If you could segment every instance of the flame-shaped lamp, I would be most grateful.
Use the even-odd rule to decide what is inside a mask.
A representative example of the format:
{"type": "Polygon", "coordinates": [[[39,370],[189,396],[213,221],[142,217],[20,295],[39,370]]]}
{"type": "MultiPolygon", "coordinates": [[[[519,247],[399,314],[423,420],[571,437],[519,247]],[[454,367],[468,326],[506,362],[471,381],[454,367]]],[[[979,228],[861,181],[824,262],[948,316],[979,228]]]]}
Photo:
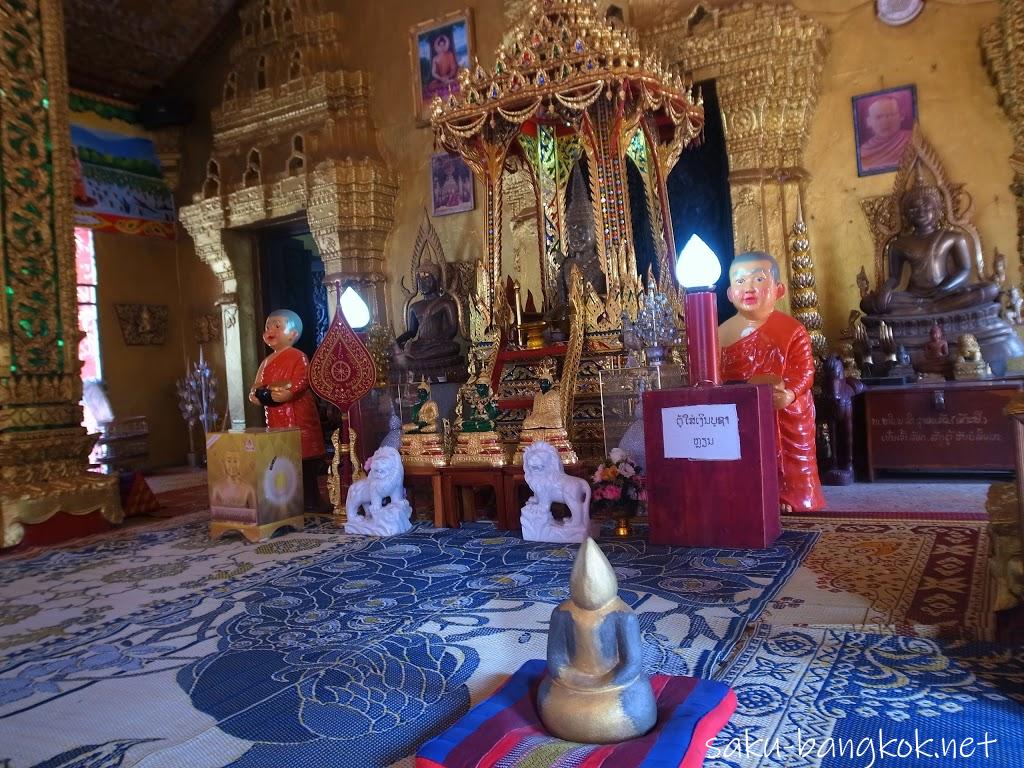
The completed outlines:
{"type": "Polygon", "coordinates": [[[714,251],[695,233],[687,242],[681,252],[675,266],[675,274],[678,282],[686,289],[685,306],[689,381],[692,386],[719,385],[721,381],[719,362],[717,299],[714,287],[722,273],[720,262],[714,251]]]}
{"type": "Polygon", "coordinates": [[[369,307],[359,294],[351,286],[347,286],[340,297],[340,306],[346,321],[353,330],[359,330],[364,328],[370,323],[371,317],[369,307]]]}

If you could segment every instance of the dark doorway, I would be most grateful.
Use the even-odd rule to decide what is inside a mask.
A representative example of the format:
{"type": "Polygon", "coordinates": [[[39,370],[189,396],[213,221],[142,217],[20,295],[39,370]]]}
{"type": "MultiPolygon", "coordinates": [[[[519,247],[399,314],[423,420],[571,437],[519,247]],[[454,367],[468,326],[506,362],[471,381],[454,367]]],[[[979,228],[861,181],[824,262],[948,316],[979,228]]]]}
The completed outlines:
{"type": "Polygon", "coordinates": [[[298,314],[303,324],[303,333],[294,345],[310,358],[326,333],[328,322],[327,292],[323,285],[324,267],[310,235],[285,233],[271,230],[260,234],[259,266],[262,308],[264,317],[276,309],[290,309],[298,314]]]}
{"type": "Polygon", "coordinates": [[[722,276],[716,286],[719,320],[724,320],[735,314],[735,310],[724,294],[728,285],[728,269],[734,254],[732,215],[728,160],[720,109],[714,79],[697,83],[704,97],[705,127],[700,144],[686,149],[666,180],[675,242],[673,262],[691,236],[696,233],[718,256],[722,266],[722,276]]]}

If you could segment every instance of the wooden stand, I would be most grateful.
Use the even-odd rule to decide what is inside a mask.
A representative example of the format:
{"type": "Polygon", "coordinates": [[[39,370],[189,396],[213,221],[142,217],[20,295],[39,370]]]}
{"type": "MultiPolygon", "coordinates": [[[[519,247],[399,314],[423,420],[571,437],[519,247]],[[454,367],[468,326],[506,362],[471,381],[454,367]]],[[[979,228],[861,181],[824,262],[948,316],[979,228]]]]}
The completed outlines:
{"type": "Polygon", "coordinates": [[[683,388],[646,392],[643,396],[650,541],[656,544],[701,547],[764,548],[770,546],[781,533],[778,486],[776,419],[771,400],[771,387],[767,385],[737,385],[733,386],[683,388]],[[703,460],[666,458],[662,413],[667,408],[735,403],[739,430],[740,459],[735,460],[703,460]]]}
{"type": "Polygon", "coordinates": [[[431,486],[433,505],[433,523],[435,528],[445,528],[445,505],[441,469],[435,466],[410,464],[404,467],[404,476],[408,485],[410,480],[429,479],[431,486]]]}
{"type": "Polygon", "coordinates": [[[464,515],[468,522],[475,521],[476,515],[473,488],[483,486],[490,486],[495,490],[497,526],[499,530],[508,530],[509,526],[503,468],[484,465],[461,465],[440,468],[443,489],[444,507],[448,527],[459,528],[464,515]],[[461,492],[461,505],[454,492],[457,487],[461,492]]]}

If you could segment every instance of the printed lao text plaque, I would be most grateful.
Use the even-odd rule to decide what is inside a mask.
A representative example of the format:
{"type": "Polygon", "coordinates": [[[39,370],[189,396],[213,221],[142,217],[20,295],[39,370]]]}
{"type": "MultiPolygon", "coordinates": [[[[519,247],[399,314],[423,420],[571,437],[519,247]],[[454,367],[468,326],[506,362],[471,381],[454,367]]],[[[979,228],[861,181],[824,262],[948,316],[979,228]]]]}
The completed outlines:
{"type": "Polygon", "coordinates": [[[718,387],[697,387],[652,391],[644,394],[645,443],[647,463],[648,510],[651,543],[666,545],[741,548],[761,548],[770,546],[782,531],[779,515],[776,419],[771,403],[771,385],[733,385],[718,387]]]}

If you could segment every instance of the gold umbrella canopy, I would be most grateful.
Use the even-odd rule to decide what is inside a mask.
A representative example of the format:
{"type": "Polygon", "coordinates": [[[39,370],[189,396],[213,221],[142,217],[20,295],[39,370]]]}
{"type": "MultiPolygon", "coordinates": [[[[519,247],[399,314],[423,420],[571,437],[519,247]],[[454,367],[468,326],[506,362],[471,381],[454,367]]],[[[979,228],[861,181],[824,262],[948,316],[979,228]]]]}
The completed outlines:
{"type": "Polygon", "coordinates": [[[670,73],[658,56],[640,49],[635,30],[615,28],[598,13],[595,0],[542,0],[532,5],[523,22],[513,28],[497,51],[493,69],[489,72],[476,61],[472,69],[459,72],[459,90],[444,101],[435,96],[431,121],[440,144],[451,152],[489,125],[496,129],[499,123],[521,125],[532,118],[572,123],[599,98],[617,99],[627,123],[654,112],[664,141],[685,146],[701,133],[704,118],[702,101],[678,75],[670,73]]]}

